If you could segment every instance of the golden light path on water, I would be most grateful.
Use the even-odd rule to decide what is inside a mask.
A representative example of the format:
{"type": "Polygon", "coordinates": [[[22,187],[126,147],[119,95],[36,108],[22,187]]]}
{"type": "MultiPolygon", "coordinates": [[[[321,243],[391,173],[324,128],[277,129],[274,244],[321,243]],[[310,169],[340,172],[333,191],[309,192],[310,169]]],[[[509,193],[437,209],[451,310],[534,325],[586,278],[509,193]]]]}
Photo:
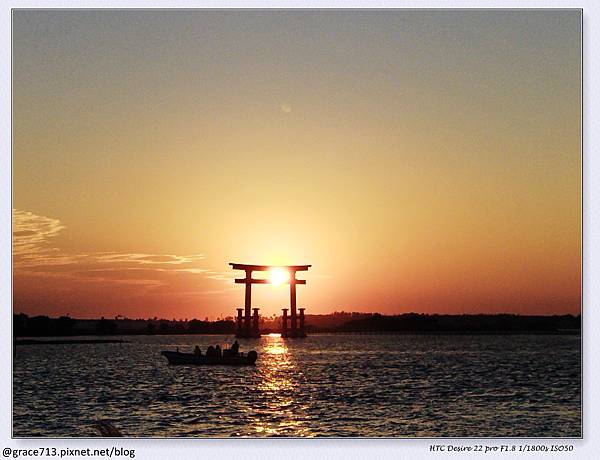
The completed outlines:
{"type": "Polygon", "coordinates": [[[299,370],[296,365],[293,358],[280,334],[270,334],[263,337],[263,343],[260,368],[261,376],[258,386],[258,390],[261,400],[265,401],[264,417],[255,417],[253,421],[254,430],[257,435],[268,436],[297,436],[310,437],[315,435],[303,424],[307,423],[299,417],[305,408],[293,397],[298,389],[297,374],[299,370]]]}

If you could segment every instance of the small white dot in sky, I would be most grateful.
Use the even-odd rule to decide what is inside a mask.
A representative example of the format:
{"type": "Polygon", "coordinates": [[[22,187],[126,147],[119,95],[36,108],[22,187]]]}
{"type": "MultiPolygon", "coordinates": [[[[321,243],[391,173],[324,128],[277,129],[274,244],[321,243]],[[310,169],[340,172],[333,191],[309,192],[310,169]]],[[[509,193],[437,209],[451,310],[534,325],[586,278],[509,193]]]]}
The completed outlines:
{"type": "Polygon", "coordinates": [[[285,103],[283,104],[281,104],[280,108],[283,113],[290,113],[292,112],[292,108],[291,104],[285,103]]]}

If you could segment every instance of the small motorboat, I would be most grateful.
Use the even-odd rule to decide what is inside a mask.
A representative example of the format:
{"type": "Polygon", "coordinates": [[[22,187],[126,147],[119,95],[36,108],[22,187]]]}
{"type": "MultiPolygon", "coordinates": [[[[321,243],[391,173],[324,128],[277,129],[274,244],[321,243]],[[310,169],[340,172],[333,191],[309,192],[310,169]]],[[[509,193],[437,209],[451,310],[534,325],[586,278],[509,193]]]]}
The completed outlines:
{"type": "Polygon", "coordinates": [[[233,366],[246,365],[254,365],[257,359],[258,355],[256,351],[252,350],[246,354],[240,353],[235,355],[215,356],[198,355],[193,353],[184,353],[177,351],[161,351],[161,354],[167,358],[169,364],[174,365],[229,365],[233,366]]]}

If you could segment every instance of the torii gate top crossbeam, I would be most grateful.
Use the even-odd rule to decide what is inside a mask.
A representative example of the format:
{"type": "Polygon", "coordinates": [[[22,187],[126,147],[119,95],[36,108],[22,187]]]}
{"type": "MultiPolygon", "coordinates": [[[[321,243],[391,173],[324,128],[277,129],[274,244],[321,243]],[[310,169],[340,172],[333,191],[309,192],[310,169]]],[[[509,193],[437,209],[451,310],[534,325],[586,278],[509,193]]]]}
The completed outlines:
{"type": "Polygon", "coordinates": [[[291,271],[307,271],[312,265],[292,265],[288,266],[268,265],[256,265],[248,264],[228,263],[235,270],[242,270],[263,271],[267,271],[276,268],[288,269],[291,271]]]}

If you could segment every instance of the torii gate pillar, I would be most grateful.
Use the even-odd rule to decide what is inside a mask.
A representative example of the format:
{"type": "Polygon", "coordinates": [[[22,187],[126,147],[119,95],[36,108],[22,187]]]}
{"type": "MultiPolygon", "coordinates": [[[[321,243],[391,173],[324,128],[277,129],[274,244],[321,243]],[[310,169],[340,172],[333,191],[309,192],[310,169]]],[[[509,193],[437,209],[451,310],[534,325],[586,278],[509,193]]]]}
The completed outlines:
{"type": "Polygon", "coordinates": [[[301,321],[300,330],[298,327],[297,302],[296,295],[296,284],[306,284],[305,280],[296,279],[296,271],[309,269],[304,266],[298,267],[288,267],[290,274],[289,285],[290,283],[290,329],[288,333],[287,329],[283,331],[281,336],[293,338],[302,338],[306,337],[304,330],[304,308],[301,309],[301,321]]]}

